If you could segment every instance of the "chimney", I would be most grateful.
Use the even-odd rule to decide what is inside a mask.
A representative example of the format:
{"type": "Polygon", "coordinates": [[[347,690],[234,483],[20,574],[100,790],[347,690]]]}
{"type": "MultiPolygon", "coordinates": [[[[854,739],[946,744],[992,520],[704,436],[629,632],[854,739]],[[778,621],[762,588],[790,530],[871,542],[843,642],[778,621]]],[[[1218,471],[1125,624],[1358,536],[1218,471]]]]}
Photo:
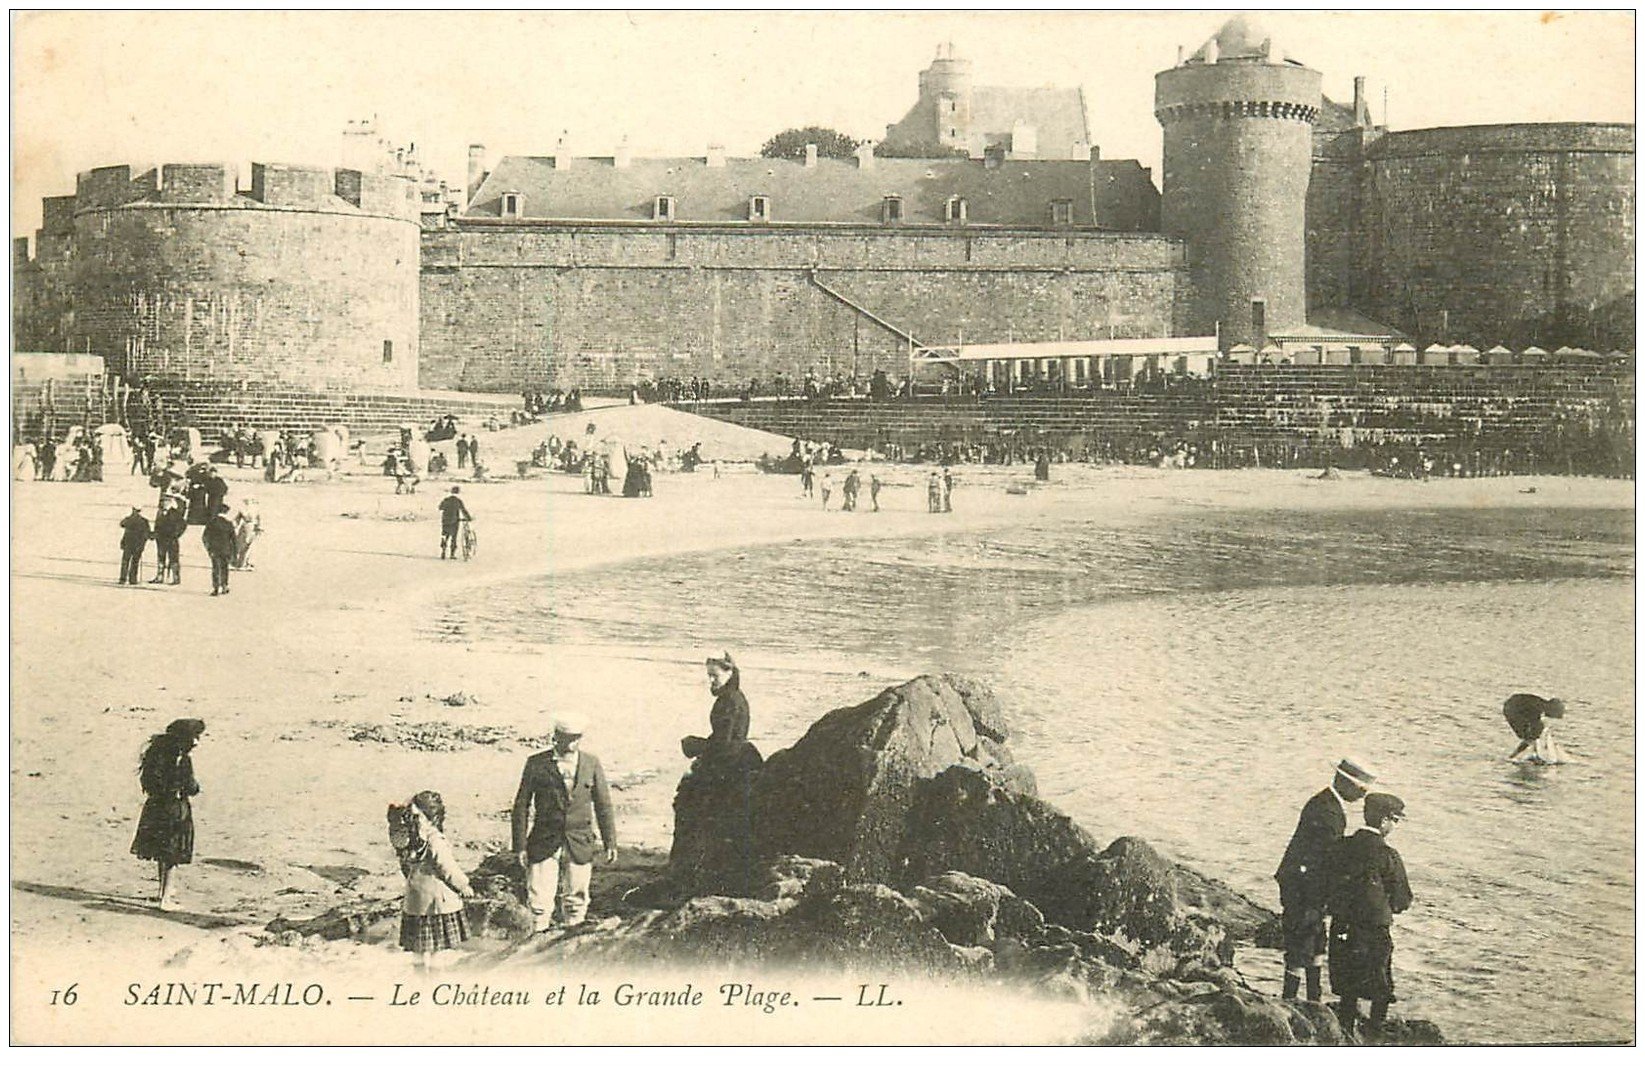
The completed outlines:
{"type": "Polygon", "coordinates": [[[872,169],[875,163],[874,148],[874,141],[864,140],[856,150],[857,167],[862,170],[872,169]]]}
{"type": "Polygon", "coordinates": [[[485,147],[481,144],[469,144],[468,149],[467,178],[466,192],[464,202],[465,206],[472,203],[484,178],[485,166],[485,147]]]}
{"type": "Polygon", "coordinates": [[[557,170],[567,170],[571,168],[573,161],[566,134],[562,134],[557,140],[553,156],[553,168],[557,170]]]}
{"type": "Polygon", "coordinates": [[[631,152],[626,135],[619,143],[614,153],[613,162],[616,169],[628,169],[631,162],[631,152]]]}
{"type": "Polygon", "coordinates": [[[724,146],[720,144],[708,144],[706,152],[706,166],[713,168],[724,168],[726,164],[726,155],[724,146]]]}
{"type": "Polygon", "coordinates": [[[818,148],[816,144],[808,143],[805,147],[805,167],[809,169],[816,167],[818,159],[818,148]]]}
{"type": "Polygon", "coordinates": [[[1371,124],[1365,93],[1366,77],[1361,75],[1354,77],[1353,113],[1355,124],[1361,127],[1367,127],[1371,124]]]}

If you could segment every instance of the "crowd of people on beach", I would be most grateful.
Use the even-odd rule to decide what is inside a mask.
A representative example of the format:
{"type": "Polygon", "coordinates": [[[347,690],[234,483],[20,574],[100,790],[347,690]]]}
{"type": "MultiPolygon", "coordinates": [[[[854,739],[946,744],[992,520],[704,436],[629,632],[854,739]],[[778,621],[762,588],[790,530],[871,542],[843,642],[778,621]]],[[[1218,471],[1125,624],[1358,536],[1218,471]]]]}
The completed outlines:
{"type": "Polygon", "coordinates": [[[188,463],[186,456],[178,456],[167,467],[158,467],[148,480],[160,492],[152,523],[140,506],[133,506],[119,524],[121,557],[118,585],[139,585],[143,557],[151,540],[156,548],[156,570],[148,584],[181,584],[181,541],[190,525],[202,526],[202,542],[211,570],[212,597],[230,593],[230,571],[254,568],[249,556],[253,545],[263,531],[261,511],[255,499],[246,495],[230,507],[228,486],[217,467],[208,463],[188,463]]]}

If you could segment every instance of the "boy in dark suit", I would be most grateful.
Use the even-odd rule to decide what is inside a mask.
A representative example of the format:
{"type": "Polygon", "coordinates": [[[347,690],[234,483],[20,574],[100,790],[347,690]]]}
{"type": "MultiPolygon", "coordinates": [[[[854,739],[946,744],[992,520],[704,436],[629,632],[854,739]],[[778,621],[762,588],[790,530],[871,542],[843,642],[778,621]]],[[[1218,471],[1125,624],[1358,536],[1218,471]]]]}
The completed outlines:
{"type": "Polygon", "coordinates": [[[1402,859],[1386,840],[1403,816],[1404,804],[1396,795],[1375,792],[1365,798],[1364,811],[1366,826],[1341,844],[1330,908],[1332,920],[1329,960],[1332,989],[1340,998],[1339,1014],[1345,1034],[1352,1034],[1358,1021],[1358,999],[1371,1001],[1367,1035],[1379,1034],[1394,996],[1391,928],[1393,916],[1408,909],[1413,899],[1402,859]]]}
{"type": "Polygon", "coordinates": [[[579,717],[563,714],[555,723],[552,749],[528,757],[512,810],[513,848],[526,875],[526,903],[535,916],[535,931],[542,932],[555,925],[555,906],[558,902],[559,921],[570,928],[586,921],[593,861],[601,847],[607,863],[617,861],[616,832],[608,785],[600,762],[593,754],[579,750],[584,727],[579,717]]]}

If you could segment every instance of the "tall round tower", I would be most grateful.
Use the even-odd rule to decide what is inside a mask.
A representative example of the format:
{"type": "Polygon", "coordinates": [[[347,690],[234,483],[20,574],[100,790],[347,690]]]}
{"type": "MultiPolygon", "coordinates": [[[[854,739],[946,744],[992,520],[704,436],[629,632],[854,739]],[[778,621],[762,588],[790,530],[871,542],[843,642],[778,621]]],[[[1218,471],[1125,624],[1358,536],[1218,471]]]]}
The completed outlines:
{"type": "Polygon", "coordinates": [[[1268,34],[1241,15],[1230,20],[1192,56],[1156,76],[1156,116],[1163,128],[1162,229],[1187,241],[1192,290],[1183,327],[1194,333],[1208,333],[1219,324],[1225,344],[1261,345],[1268,334],[1305,324],[1305,205],[1312,160],[1311,129],[1321,105],[1321,75],[1280,55],[1268,34]]]}
{"type": "Polygon", "coordinates": [[[967,147],[971,123],[972,87],[971,61],[956,57],[952,43],[938,47],[937,54],[930,66],[919,74],[919,98],[922,108],[929,115],[937,143],[949,147],[967,147]]]}

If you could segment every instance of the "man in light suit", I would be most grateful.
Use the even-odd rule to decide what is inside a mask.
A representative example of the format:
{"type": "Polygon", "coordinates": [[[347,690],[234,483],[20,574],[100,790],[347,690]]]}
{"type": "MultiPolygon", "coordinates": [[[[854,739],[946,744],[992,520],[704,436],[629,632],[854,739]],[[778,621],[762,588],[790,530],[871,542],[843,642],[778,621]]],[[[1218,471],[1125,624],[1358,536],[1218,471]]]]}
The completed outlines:
{"type": "Polygon", "coordinates": [[[601,764],[593,754],[578,750],[585,727],[580,717],[566,714],[555,720],[552,750],[534,754],[527,759],[512,810],[513,849],[526,874],[526,903],[534,914],[537,933],[553,927],[557,901],[560,923],[572,927],[586,921],[593,861],[600,850],[608,863],[617,861],[616,832],[608,785],[601,764]]]}
{"type": "Polygon", "coordinates": [[[1332,784],[1309,799],[1304,808],[1274,878],[1279,883],[1284,937],[1284,999],[1295,999],[1305,980],[1307,1000],[1317,1003],[1322,999],[1321,971],[1327,956],[1326,907],[1333,889],[1335,864],[1349,823],[1348,807],[1362,800],[1377,777],[1361,760],[1345,757],[1336,764],[1332,784]]]}

